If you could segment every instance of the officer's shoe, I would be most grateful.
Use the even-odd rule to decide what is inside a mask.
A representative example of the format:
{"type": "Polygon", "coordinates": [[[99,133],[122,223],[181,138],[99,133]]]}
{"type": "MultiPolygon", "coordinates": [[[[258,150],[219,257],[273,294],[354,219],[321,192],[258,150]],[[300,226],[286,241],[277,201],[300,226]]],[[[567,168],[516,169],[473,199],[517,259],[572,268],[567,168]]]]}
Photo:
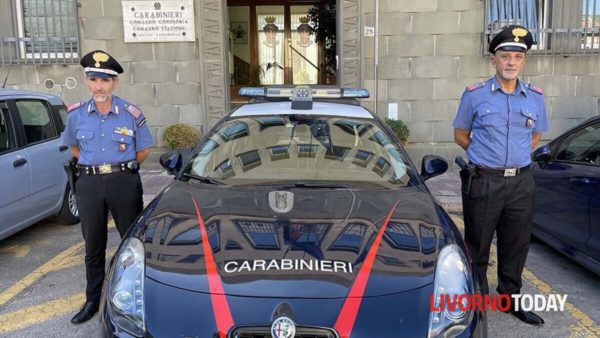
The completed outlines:
{"type": "Polygon", "coordinates": [[[525,323],[532,325],[540,325],[544,324],[544,319],[539,316],[533,312],[531,311],[527,311],[520,308],[519,310],[514,310],[516,309],[512,308],[508,311],[520,320],[525,323]]]}
{"type": "Polygon", "coordinates": [[[78,313],[71,319],[71,323],[76,324],[80,324],[90,320],[99,309],[99,303],[97,302],[86,302],[78,313]]]}

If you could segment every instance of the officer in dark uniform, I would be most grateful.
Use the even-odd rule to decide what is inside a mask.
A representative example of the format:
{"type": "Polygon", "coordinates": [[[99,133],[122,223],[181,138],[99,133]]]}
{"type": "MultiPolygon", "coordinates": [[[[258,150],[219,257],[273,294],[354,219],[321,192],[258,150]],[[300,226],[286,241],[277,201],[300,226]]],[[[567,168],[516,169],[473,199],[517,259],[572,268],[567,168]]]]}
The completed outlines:
{"type": "Polygon", "coordinates": [[[139,166],[147,156],[152,140],[144,115],[136,106],[112,94],[118,83],[118,74],[123,72],[121,65],[106,52],[98,50],[86,54],[79,63],[84,67],[86,84],[92,95],[91,100],[70,106],[66,127],[63,137],[63,144],[70,146],[71,153],[78,161],[77,167],[79,174],[75,188],[86,252],[85,257],[87,285],[86,290],[86,302],[80,311],[72,318],[71,323],[77,324],[87,321],[98,311],[102,285],[105,275],[105,253],[107,242],[108,211],[112,215],[121,238],[125,235],[129,227],[142,210],[143,206],[141,181],[138,172],[139,166]]]}
{"type": "MultiPolygon", "coordinates": [[[[534,181],[530,171],[531,149],[537,145],[542,132],[548,131],[548,125],[542,89],[517,79],[524,69],[526,54],[534,41],[527,28],[513,24],[505,28],[493,38],[489,45],[492,65],[496,68],[496,74],[486,81],[468,86],[463,94],[453,125],[456,143],[465,150],[472,169],[470,175],[461,175],[463,186],[468,185],[462,195],[465,226],[465,239],[469,252],[479,268],[476,272],[484,283],[484,292],[489,293],[486,275],[492,238],[496,231],[498,254],[498,282],[497,293],[502,294],[519,294],[522,286],[521,276],[528,252],[533,216],[534,181]]],[[[518,310],[513,306],[510,311],[519,319],[530,324],[544,324],[543,319],[530,311],[518,310]]]]}

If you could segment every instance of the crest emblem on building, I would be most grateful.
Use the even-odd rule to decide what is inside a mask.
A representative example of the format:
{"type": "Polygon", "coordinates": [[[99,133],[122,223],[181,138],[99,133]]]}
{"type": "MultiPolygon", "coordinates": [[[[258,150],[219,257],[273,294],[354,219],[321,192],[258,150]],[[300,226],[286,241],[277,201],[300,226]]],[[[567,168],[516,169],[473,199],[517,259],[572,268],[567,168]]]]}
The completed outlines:
{"type": "Polygon", "coordinates": [[[294,201],[294,195],[292,192],[282,191],[273,191],[268,194],[269,205],[274,212],[281,213],[286,213],[290,211],[293,207],[294,201]]]}
{"type": "Polygon", "coordinates": [[[271,328],[271,332],[272,338],[294,338],[296,329],[294,322],[290,318],[283,316],[285,317],[280,317],[276,319],[272,324],[271,328]]]}

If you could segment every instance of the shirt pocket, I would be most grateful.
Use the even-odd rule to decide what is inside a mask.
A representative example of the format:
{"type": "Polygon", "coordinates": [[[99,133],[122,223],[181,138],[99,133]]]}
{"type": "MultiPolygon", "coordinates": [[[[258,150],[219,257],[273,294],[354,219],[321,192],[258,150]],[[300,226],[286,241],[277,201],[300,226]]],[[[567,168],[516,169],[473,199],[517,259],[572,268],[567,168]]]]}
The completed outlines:
{"type": "Polygon", "coordinates": [[[492,126],[496,127],[506,125],[506,122],[502,114],[496,109],[492,106],[483,106],[478,110],[477,114],[480,120],[482,126],[492,126]]]}
{"type": "Polygon", "coordinates": [[[80,147],[85,148],[89,148],[88,145],[93,141],[94,137],[94,132],[91,130],[77,130],[76,134],[76,138],[80,147]]]}
{"type": "Polygon", "coordinates": [[[131,144],[133,141],[133,137],[131,136],[113,133],[112,135],[112,139],[114,142],[127,144],[131,144]]]}
{"type": "Polygon", "coordinates": [[[536,125],[538,119],[538,115],[537,112],[527,109],[523,109],[522,108],[521,113],[518,117],[517,122],[519,126],[529,129],[534,129],[536,125]]]}

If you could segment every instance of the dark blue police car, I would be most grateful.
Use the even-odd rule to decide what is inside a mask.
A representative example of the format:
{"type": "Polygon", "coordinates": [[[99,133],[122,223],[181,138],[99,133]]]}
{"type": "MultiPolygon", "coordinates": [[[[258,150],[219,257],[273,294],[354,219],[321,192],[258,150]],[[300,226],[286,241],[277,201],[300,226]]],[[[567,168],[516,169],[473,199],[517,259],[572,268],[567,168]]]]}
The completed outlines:
{"type": "Polygon", "coordinates": [[[127,234],[111,265],[101,304],[102,327],[105,335],[115,337],[272,337],[277,338],[486,336],[487,324],[483,313],[459,309],[430,312],[430,298],[438,299],[438,295],[471,295],[479,290],[479,281],[473,279],[472,266],[459,231],[444,210],[437,204],[424,183],[426,179],[443,173],[447,168],[446,161],[436,156],[425,156],[419,173],[389,128],[355,100],[369,96],[366,90],[299,87],[284,88],[243,88],[240,94],[252,97],[254,102],[243,106],[221,120],[191,152],[172,151],[162,156],[161,164],[176,177],[146,208],[127,234]]]}

